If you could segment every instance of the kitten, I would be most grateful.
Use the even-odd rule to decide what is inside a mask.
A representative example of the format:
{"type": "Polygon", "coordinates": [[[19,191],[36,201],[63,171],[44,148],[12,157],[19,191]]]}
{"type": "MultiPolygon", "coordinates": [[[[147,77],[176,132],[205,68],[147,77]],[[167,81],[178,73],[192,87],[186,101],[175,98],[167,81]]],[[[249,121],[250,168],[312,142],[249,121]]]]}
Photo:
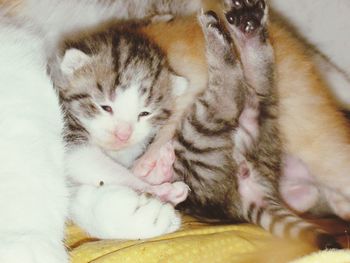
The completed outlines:
{"type": "MultiPolygon", "coordinates": [[[[148,184],[137,177],[127,170],[136,158],[140,156],[155,134],[160,126],[165,123],[171,114],[171,107],[173,99],[172,91],[176,86],[188,84],[184,78],[174,75],[169,67],[162,51],[138,31],[136,22],[123,23],[116,21],[112,21],[95,29],[85,29],[81,34],[75,33],[71,36],[66,37],[49,63],[51,76],[58,91],[66,118],[66,129],[65,138],[68,144],[69,150],[67,154],[68,172],[73,182],[79,184],[88,184],[97,186],[101,183],[124,185],[141,192],[146,192],[158,195],[162,200],[171,202],[175,204],[184,200],[187,194],[187,186],[181,182],[172,184],[168,183],[158,186],[148,184]]],[[[166,145],[163,150],[167,151],[166,145]]]]}
{"type": "MultiPolygon", "coordinates": [[[[337,104],[329,93],[330,88],[324,81],[314,64],[306,46],[281,21],[278,17],[272,13],[269,25],[270,36],[276,58],[276,86],[280,100],[280,112],[278,120],[284,147],[284,165],[280,188],[281,194],[289,206],[301,213],[305,212],[334,214],[345,220],[350,220],[350,193],[346,186],[350,184],[348,173],[350,160],[350,134],[349,123],[339,111],[337,104]]],[[[169,62],[175,71],[189,80],[190,87],[184,96],[177,98],[176,113],[177,119],[162,128],[152,144],[133,168],[137,175],[144,178],[149,172],[159,156],[158,149],[172,138],[178,121],[197,95],[206,88],[207,80],[207,63],[204,52],[204,40],[202,32],[195,16],[183,18],[177,18],[168,23],[150,24],[142,30],[155,41],[167,54],[169,62]],[[161,32],[167,32],[166,36],[161,32]]],[[[222,1],[209,1],[215,7],[222,1]]],[[[155,182],[158,178],[152,178],[155,182]]]]}
{"type": "Polygon", "coordinates": [[[333,237],[317,227],[297,216],[284,205],[278,191],[278,183],[281,170],[282,145],[279,137],[277,100],[273,77],[273,52],[267,37],[267,7],[265,1],[234,1],[226,0],[225,5],[228,33],[224,30],[215,13],[209,12],[200,16],[200,23],[205,37],[209,79],[207,89],[199,96],[176,132],[174,148],[177,157],[174,164],[175,179],[185,181],[191,189],[188,199],[178,206],[185,211],[202,218],[226,221],[245,221],[257,224],[281,237],[304,238],[321,249],[341,247],[333,237]],[[238,61],[231,47],[232,38],[242,65],[238,61]]]}
{"type": "MultiPolygon", "coordinates": [[[[90,234],[102,238],[136,239],[153,237],[179,229],[180,219],[172,205],[163,203],[157,199],[138,193],[127,187],[116,185],[99,186],[86,184],[68,187],[69,183],[65,169],[65,160],[75,150],[67,151],[63,138],[64,126],[64,115],[60,106],[59,97],[54,90],[52,82],[46,71],[47,53],[46,49],[48,41],[43,33],[37,27],[26,20],[14,20],[6,13],[0,13],[1,49],[2,62],[0,66],[1,80],[1,108],[0,143],[2,151],[0,155],[1,166],[0,171],[1,184],[0,189],[0,208],[2,212],[0,219],[0,262],[6,262],[61,263],[68,262],[68,255],[63,244],[65,220],[69,217],[90,234]]],[[[77,161],[87,175],[94,171],[98,174],[108,170],[108,166],[95,166],[84,156],[76,155],[77,161]]],[[[77,143],[85,136],[71,137],[68,132],[65,139],[72,138],[71,142],[77,143]]],[[[168,69],[163,69],[164,82],[169,81],[166,76],[170,74],[168,69]]],[[[83,51],[72,50],[71,54],[74,59],[74,54],[82,55],[83,51]]],[[[78,135],[85,135],[79,131],[78,135]]],[[[106,159],[106,163],[113,161],[106,159]]],[[[112,170],[116,173],[121,170],[112,170]]],[[[66,71],[71,67],[65,67],[66,71]]],[[[68,170],[73,168],[69,165],[68,170]]]]}

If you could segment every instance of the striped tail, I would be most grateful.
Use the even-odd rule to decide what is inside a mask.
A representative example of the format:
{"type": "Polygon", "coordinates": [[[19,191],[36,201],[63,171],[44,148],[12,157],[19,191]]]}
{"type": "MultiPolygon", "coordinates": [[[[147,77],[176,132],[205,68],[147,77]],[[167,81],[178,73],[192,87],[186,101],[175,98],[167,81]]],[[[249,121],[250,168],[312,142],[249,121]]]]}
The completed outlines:
{"type": "Polygon", "coordinates": [[[267,205],[263,207],[255,205],[254,203],[251,204],[246,212],[245,218],[248,222],[256,224],[269,231],[276,236],[283,238],[296,239],[304,240],[314,245],[321,250],[330,249],[341,249],[341,246],[332,235],[326,232],[317,226],[301,218],[282,205],[275,203],[277,202],[270,201],[267,205]]]}

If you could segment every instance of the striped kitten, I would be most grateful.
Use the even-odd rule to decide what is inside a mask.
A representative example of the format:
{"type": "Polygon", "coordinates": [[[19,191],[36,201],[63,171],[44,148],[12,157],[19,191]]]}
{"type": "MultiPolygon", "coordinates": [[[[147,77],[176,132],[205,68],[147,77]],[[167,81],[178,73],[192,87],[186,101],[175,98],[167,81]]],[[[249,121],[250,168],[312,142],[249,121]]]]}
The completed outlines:
{"type": "MultiPolygon", "coordinates": [[[[137,191],[150,193],[158,196],[163,200],[176,204],[184,200],[187,195],[187,187],[183,182],[169,183],[154,186],[143,181],[131,173],[128,169],[135,159],[141,155],[159,128],[170,116],[173,96],[172,90],[182,85],[186,88],[187,80],[173,74],[161,50],[138,31],[136,23],[109,22],[96,28],[67,36],[61,44],[59,50],[50,60],[49,70],[55,86],[58,91],[61,104],[65,113],[66,126],[65,139],[69,148],[67,155],[68,172],[72,183],[96,186],[106,184],[114,184],[128,186],[137,191]]],[[[162,150],[167,155],[169,146],[165,146],[162,150]]]]}
{"type": "Polygon", "coordinates": [[[235,1],[227,0],[225,3],[227,32],[213,11],[200,15],[200,21],[206,41],[206,51],[209,68],[209,83],[207,88],[197,99],[177,130],[174,146],[177,159],[174,164],[176,179],[186,182],[192,190],[187,200],[178,207],[191,214],[205,219],[227,221],[245,221],[257,224],[281,237],[304,238],[322,249],[340,247],[334,238],[314,225],[305,221],[296,215],[283,204],[278,192],[278,182],[281,171],[281,155],[282,147],[277,126],[278,102],[273,81],[273,52],[267,37],[267,9],[265,1],[235,1]],[[234,42],[235,52],[231,49],[234,42]],[[239,54],[240,61],[235,53],[239,54]]]}

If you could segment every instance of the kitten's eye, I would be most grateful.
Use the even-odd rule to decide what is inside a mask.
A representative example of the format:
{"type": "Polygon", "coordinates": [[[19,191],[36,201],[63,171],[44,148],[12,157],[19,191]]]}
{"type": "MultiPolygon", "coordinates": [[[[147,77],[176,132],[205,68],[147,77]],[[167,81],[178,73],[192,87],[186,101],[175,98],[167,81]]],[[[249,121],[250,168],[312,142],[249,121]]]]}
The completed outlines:
{"type": "Polygon", "coordinates": [[[109,113],[113,113],[113,111],[112,107],[111,107],[107,105],[101,105],[101,108],[105,111],[109,113]]]}
{"type": "Polygon", "coordinates": [[[139,118],[145,117],[150,115],[152,113],[148,112],[144,111],[145,112],[142,112],[139,114],[139,118]]]}

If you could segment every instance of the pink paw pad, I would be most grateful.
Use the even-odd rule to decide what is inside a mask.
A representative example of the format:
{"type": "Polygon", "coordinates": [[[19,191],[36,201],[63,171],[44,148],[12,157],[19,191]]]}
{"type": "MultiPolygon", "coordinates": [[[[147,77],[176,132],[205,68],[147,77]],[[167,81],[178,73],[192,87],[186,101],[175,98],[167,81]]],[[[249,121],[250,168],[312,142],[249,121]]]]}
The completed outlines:
{"type": "Polygon", "coordinates": [[[134,170],[134,174],[139,177],[143,180],[153,185],[158,185],[167,182],[171,182],[173,177],[173,170],[172,166],[175,160],[175,155],[173,145],[169,142],[160,149],[159,153],[155,155],[151,155],[147,156],[147,154],[141,158],[139,162],[136,166],[134,170]]]}
{"type": "Polygon", "coordinates": [[[176,182],[174,183],[165,183],[160,185],[154,186],[153,185],[152,193],[158,197],[161,201],[173,203],[171,204],[176,205],[182,202],[187,198],[189,190],[189,188],[185,183],[181,182],[176,182]]]}

